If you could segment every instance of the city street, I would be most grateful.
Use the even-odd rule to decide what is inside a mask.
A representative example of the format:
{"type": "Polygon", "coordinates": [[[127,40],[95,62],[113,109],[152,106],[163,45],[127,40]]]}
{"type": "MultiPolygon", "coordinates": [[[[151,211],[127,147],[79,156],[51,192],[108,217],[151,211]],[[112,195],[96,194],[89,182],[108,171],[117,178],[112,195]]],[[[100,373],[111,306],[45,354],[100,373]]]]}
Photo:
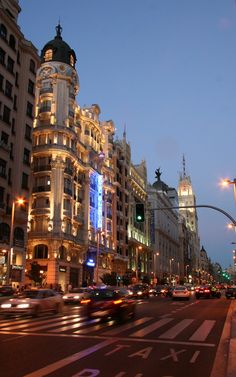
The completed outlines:
{"type": "MultiPolygon", "coordinates": [[[[137,313],[135,319],[119,325],[111,321],[101,323],[100,320],[88,320],[82,315],[80,306],[64,306],[63,315],[52,315],[35,318],[26,317],[1,319],[0,324],[1,354],[0,375],[6,377],[39,377],[43,376],[58,377],[73,377],[78,376],[91,377],[95,376],[108,377],[175,377],[186,376],[197,377],[201,376],[210,377],[219,343],[221,338],[231,301],[222,296],[222,299],[197,300],[193,297],[188,301],[174,301],[170,298],[158,297],[137,301],[137,313]]],[[[220,356],[220,365],[223,371],[227,361],[227,349],[222,349],[220,356]]],[[[219,370],[219,376],[223,376],[219,370]]]]}

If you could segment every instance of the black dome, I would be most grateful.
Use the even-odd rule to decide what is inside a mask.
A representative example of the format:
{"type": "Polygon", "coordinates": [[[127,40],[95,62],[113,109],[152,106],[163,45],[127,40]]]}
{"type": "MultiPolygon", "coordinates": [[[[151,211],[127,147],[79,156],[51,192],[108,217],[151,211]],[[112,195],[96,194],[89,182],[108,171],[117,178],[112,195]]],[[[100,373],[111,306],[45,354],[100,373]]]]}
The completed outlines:
{"type": "Polygon", "coordinates": [[[43,48],[41,52],[41,63],[43,63],[51,61],[56,61],[65,63],[70,65],[74,67],[76,62],[76,56],[74,50],[70,48],[70,46],[65,42],[63,40],[61,36],[62,27],[61,27],[59,23],[56,29],[57,34],[54,39],[48,42],[43,48]],[[46,57],[45,55],[46,51],[49,51],[52,50],[52,54],[46,57]]]}

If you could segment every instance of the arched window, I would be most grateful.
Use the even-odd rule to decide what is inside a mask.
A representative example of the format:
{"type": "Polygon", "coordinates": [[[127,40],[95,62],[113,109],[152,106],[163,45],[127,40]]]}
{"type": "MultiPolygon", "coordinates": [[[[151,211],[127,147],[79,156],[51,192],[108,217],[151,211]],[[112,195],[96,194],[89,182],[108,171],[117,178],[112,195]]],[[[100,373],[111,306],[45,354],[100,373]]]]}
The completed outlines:
{"type": "Polygon", "coordinates": [[[6,223],[1,223],[0,226],[0,239],[1,241],[9,243],[10,239],[10,226],[6,223]]]}
{"type": "Polygon", "coordinates": [[[64,260],[65,260],[66,254],[67,249],[63,246],[60,246],[59,249],[59,259],[64,260]]]}
{"type": "Polygon", "coordinates": [[[9,46],[13,49],[15,50],[16,42],[15,37],[12,35],[10,35],[9,42],[9,46]]]}
{"type": "Polygon", "coordinates": [[[18,227],[17,226],[14,230],[14,245],[21,246],[25,245],[24,244],[24,232],[22,228],[18,227]]]}
{"type": "Polygon", "coordinates": [[[47,259],[48,257],[48,249],[47,245],[41,244],[37,245],[36,245],[34,249],[34,258],[37,259],[47,259]]]}
{"type": "Polygon", "coordinates": [[[4,24],[1,24],[0,29],[0,35],[3,39],[7,39],[7,29],[4,24]]]}
{"type": "Polygon", "coordinates": [[[45,61],[49,61],[52,60],[53,54],[53,50],[51,49],[49,49],[45,51],[44,58],[45,61]]]}

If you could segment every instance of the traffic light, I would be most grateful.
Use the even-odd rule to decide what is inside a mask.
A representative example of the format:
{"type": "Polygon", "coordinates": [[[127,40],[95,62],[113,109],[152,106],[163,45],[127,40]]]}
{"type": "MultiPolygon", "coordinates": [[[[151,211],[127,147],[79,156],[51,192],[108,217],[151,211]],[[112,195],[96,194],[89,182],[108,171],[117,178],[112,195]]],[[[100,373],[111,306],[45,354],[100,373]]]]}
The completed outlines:
{"type": "Polygon", "coordinates": [[[142,203],[136,203],[136,209],[135,218],[136,222],[140,223],[144,222],[145,217],[144,212],[144,204],[142,203]]]}

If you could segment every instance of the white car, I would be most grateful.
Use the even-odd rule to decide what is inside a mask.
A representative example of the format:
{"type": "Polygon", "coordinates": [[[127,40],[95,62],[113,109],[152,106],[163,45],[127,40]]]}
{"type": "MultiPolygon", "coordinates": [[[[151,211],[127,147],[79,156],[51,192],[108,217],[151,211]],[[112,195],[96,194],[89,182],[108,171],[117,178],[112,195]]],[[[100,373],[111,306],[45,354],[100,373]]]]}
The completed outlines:
{"type": "Polygon", "coordinates": [[[58,313],[62,311],[63,303],[62,297],[56,292],[51,289],[29,289],[31,290],[26,290],[21,293],[16,297],[5,300],[0,304],[0,314],[7,315],[19,315],[28,314],[36,317],[37,316],[42,313],[49,312],[58,313]]]}
{"type": "Polygon", "coordinates": [[[89,298],[92,290],[91,288],[74,288],[70,290],[68,290],[70,291],[62,296],[62,297],[64,304],[68,304],[79,303],[84,299],[89,298]]]}
{"type": "Polygon", "coordinates": [[[182,286],[176,286],[172,291],[172,299],[184,299],[189,300],[191,295],[190,291],[186,288],[188,287],[182,286]]]}

